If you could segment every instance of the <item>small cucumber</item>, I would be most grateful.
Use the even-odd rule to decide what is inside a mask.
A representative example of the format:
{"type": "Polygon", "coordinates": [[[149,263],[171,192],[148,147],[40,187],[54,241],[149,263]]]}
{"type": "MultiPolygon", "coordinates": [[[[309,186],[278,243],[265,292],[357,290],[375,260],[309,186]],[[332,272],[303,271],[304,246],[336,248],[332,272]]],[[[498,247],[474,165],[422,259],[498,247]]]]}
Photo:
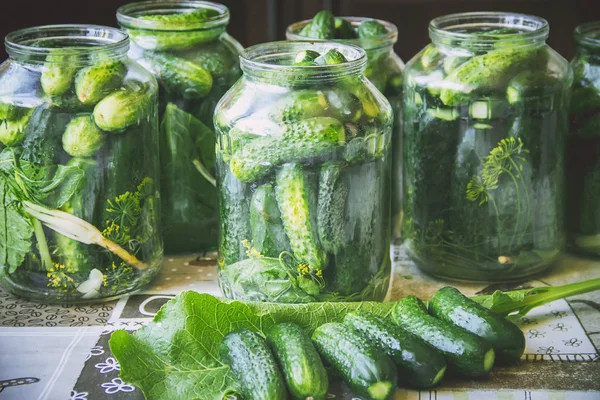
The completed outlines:
{"type": "Polygon", "coordinates": [[[178,94],[186,99],[196,99],[205,97],[210,91],[213,85],[213,77],[207,70],[200,65],[186,59],[165,53],[156,52],[154,53],[147,53],[146,57],[151,70],[166,89],[178,94]]]}
{"type": "Polygon", "coordinates": [[[319,245],[316,216],[313,210],[316,203],[316,188],[312,181],[299,164],[290,163],[282,166],[276,176],[277,185],[275,191],[285,231],[289,239],[291,248],[296,258],[302,262],[308,263],[313,269],[322,270],[327,266],[327,255],[319,245]]]}
{"type": "Polygon", "coordinates": [[[274,326],[267,334],[267,340],[280,366],[287,384],[287,388],[294,398],[318,400],[325,399],[328,392],[328,375],[318,354],[308,335],[298,325],[291,323],[282,323],[274,326]]]}
{"type": "Polygon", "coordinates": [[[491,345],[479,337],[463,329],[429,315],[425,306],[422,301],[414,296],[407,296],[399,301],[394,309],[392,316],[397,325],[418,336],[437,349],[445,356],[450,365],[463,375],[475,377],[486,375],[494,365],[495,354],[491,345]]]}
{"type": "Polygon", "coordinates": [[[347,185],[340,177],[340,173],[344,167],[344,163],[338,162],[328,162],[322,166],[320,175],[317,214],[319,239],[323,249],[331,253],[336,254],[341,250],[344,245],[345,239],[344,227],[345,223],[345,208],[349,190],[347,185]]]}
{"type": "Polygon", "coordinates": [[[224,337],[219,347],[219,353],[223,362],[229,366],[238,380],[245,400],[287,400],[287,395],[284,383],[276,362],[264,339],[258,334],[246,328],[231,332],[224,337]]]}
{"type": "Polygon", "coordinates": [[[312,336],[312,340],[320,354],[344,380],[356,395],[373,400],[384,400],[390,398],[394,392],[397,384],[397,371],[393,362],[383,351],[372,345],[356,331],[340,323],[326,323],[315,330],[312,336]]]}
{"type": "Polygon", "coordinates": [[[278,258],[281,252],[286,251],[290,251],[289,241],[283,227],[280,213],[272,184],[268,183],[256,188],[250,204],[250,223],[252,235],[252,244],[261,254],[267,257],[273,257],[278,258]]]}
{"type": "Polygon", "coordinates": [[[502,316],[491,311],[460,293],[457,289],[450,287],[444,287],[435,294],[429,303],[429,310],[432,315],[439,319],[456,325],[484,339],[491,344],[495,351],[498,361],[507,363],[518,361],[523,353],[525,346],[525,338],[520,328],[502,316]]]}
{"type": "Polygon", "coordinates": [[[446,368],[446,361],[441,353],[418,337],[411,333],[402,329],[391,322],[383,319],[370,313],[358,311],[346,314],[343,323],[360,332],[363,336],[368,338],[391,358],[397,366],[400,378],[408,386],[418,388],[426,388],[436,385],[443,378],[446,368]]]}

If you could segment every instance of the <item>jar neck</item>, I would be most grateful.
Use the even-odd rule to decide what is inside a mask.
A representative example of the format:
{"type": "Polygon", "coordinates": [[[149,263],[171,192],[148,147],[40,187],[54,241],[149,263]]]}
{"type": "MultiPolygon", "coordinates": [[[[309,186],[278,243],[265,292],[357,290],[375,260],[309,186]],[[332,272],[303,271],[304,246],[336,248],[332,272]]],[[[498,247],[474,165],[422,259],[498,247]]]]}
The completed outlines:
{"type": "Polygon", "coordinates": [[[283,41],[260,44],[247,48],[240,57],[240,65],[246,79],[253,81],[280,86],[317,85],[325,83],[340,81],[352,77],[360,78],[364,73],[366,66],[367,58],[364,50],[356,46],[332,42],[306,41],[283,41]],[[299,52],[306,50],[312,50],[322,54],[331,49],[341,52],[348,61],[340,64],[328,65],[304,66],[294,65],[294,59],[299,52]]]}
{"type": "Polygon", "coordinates": [[[117,21],[123,28],[154,31],[185,32],[203,30],[225,31],[228,24],[230,16],[228,8],[221,4],[203,1],[174,1],[146,1],[127,4],[117,9],[117,21]],[[180,16],[174,19],[173,16],[180,16]]]}
{"type": "MultiPolygon", "coordinates": [[[[398,31],[395,25],[386,21],[370,18],[354,17],[351,16],[347,17],[341,17],[351,23],[355,30],[365,21],[374,20],[386,27],[387,33],[373,38],[339,39],[332,39],[331,41],[358,46],[367,51],[367,55],[371,52],[384,52],[386,51],[393,52],[393,47],[398,39],[398,31]]],[[[312,20],[303,20],[289,25],[286,30],[286,38],[293,41],[306,40],[324,40],[310,38],[300,35],[301,30],[312,20]]]]}
{"type": "Polygon", "coordinates": [[[583,54],[597,58],[600,58],[600,21],[580,25],[574,30],[574,35],[576,46],[576,50],[579,54],[583,54]]]}
{"type": "Polygon", "coordinates": [[[458,48],[464,49],[470,52],[485,51],[500,48],[540,47],[544,45],[549,33],[549,25],[543,18],[522,14],[503,12],[472,12],[468,13],[452,14],[433,19],[429,26],[429,34],[432,41],[436,46],[453,49],[458,48]]]}
{"type": "Polygon", "coordinates": [[[21,29],[8,34],[5,39],[6,50],[10,57],[18,61],[35,64],[49,62],[73,65],[87,65],[101,60],[126,58],[129,47],[129,40],[127,34],[115,28],[91,25],[52,25],[21,29]]]}

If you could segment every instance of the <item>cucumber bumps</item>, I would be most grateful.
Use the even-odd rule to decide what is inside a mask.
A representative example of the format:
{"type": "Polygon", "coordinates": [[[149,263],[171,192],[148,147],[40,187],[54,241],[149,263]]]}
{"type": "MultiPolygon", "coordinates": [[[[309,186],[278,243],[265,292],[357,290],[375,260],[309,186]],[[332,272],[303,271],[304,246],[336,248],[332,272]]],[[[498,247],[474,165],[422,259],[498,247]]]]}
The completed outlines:
{"type": "Polygon", "coordinates": [[[397,371],[393,362],[383,351],[372,345],[357,332],[340,323],[326,323],[315,330],[312,336],[312,340],[321,355],[345,381],[355,394],[362,398],[376,400],[384,400],[390,398],[397,386],[397,371]]]}
{"type": "Polygon", "coordinates": [[[451,287],[444,287],[435,294],[429,303],[429,310],[432,315],[439,319],[458,326],[484,339],[492,345],[495,351],[498,361],[506,363],[518,361],[523,353],[525,346],[525,338],[520,328],[499,314],[494,313],[465,296],[456,289],[451,287]]]}
{"type": "Polygon", "coordinates": [[[301,399],[321,400],[325,398],[328,392],[328,375],[319,356],[308,335],[298,325],[290,323],[282,323],[274,326],[267,334],[267,340],[283,372],[289,391],[294,398],[301,399]]]}
{"type": "Polygon", "coordinates": [[[392,316],[396,324],[421,338],[441,352],[452,366],[460,373],[467,376],[475,377],[487,375],[493,366],[495,358],[495,352],[491,345],[479,337],[465,330],[447,322],[438,319],[428,313],[426,308],[422,301],[414,296],[407,296],[399,301],[394,309],[392,316]]]}
{"type": "Polygon", "coordinates": [[[284,383],[276,362],[264,339],[259,334],[247,329],[230,332],[224,337],[218,349],[223,362],[229,365],[240,384],[242,393],[245,400],[287,400],[287,395],[284,383]]]}

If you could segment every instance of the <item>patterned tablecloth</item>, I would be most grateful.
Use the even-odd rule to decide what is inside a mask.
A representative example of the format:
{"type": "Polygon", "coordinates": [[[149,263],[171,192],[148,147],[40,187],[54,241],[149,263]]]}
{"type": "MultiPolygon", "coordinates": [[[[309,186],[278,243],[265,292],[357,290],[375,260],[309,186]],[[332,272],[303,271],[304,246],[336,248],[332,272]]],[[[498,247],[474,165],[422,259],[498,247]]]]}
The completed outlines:
{"type": "MultiPolygon", "coordinates": [[[[135,330],[149,322],[160,307],[177,293],[187,289],[219,296],[214,263],[198,256],[176,257],[167,258],[160,276],[144,291],[113,302],[85,306],[69,305],[62,306],[38,304],[15,298],[0,289],[0,400],[17,399],[30,400],[138,399],[143,399],[142,391],[118,378],[120,367],[108,348],[108,339],[114,329],[135,330]]],[[[596,292],[554,302],[531,312],[520,324],[527,338],[527,347],[521,363],[516,366],[496,366],[488,379],[447,378],[436,390],[417,391],[398,390],[395,399],[500,399],[550,400],[569,399],[600,399],[600,293],[596,292]]],[[[393,247],[394,282],[388,298],[393,299],[412,294],[427,298],[446,283],[420,273],[399,247],[393,247]]],[[[553,270],[538,278],[520,285],[558,285],[600,277],[600,262],[566,256],[553,270]]],[[[456,283],[466,295],[498,289],[511,289],[517,285],[491,286],[456,283]]],[[[352,399],[345,388],[337,387],[329,398],[352,399]]]]}

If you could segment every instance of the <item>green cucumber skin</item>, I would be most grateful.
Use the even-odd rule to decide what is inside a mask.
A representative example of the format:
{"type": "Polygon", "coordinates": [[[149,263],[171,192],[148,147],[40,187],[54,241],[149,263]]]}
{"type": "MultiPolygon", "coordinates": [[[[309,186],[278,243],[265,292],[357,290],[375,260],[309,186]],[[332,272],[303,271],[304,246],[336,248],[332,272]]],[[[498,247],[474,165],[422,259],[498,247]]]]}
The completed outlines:
{"type": "Polygon", "coordinates": [[[441,353],[417,336],[397,326],[393,323],[367,312],[358,311],[346,314],[343,323],[359,332],[365,337],[369,338],[375,345],[385,352],[396,364],[400,378],[405,385],[416,388],[425,388],[433,386],[441,379],[446,368],[446,361],[441,353]]]}
{"type": "Polygon", "coordinates": [[[503,363],[512,363],[519,360],[524,351],[525,345],[525,338],[520,328],[499,314],[494,313],[460,293],[457,289],[450,287],[444,287],[435,294],[429,303],[429,313],[439,319],[451,323],[468,331],[484,339],[491,344],[495,351],[497,360],[503,363]]]}
{"type": "Polygon", "coordinates": [[[319,184],[317,215],[319,239],[323,248],[330,253],[336,254],[343,248],[345,240],[344,223],[345,225],[345,206],[349,191],[347,184],[341,178],[341,172],[344,167],[344,163],[338,162],[330,162],[323,165],[321,169],[319,184]]]}
{"type": "Polygon", "coordinates": [[[278,258],[282,251],[290,251],[290,245],[281,220],[281,216],[275,196],[275,192],[272,184],[268,183],[260,186],[255,190],[250,203],[250,222],[252,241],[253,246],[264,256],[278,258]]]}
{"type": "Polygon", "coordinates": [[[321,400],[326,398],[328,391],[328,377],[327,372],[309,336],[298,325],[291,323],[282,323],[274,326],[267,334],[267,340],[282,370],[289,391],[295,399],[304,399],[321,400]]]}
{"type": "Polygon", "coordinates": [[[287,395],[284,383],[276,362],[264,339],[258,334],[247,329],[241,329],[230,333],[225,336],[219,347],[219,353],[223,362],[230,366],[238,380],[245,400],[287,400],[287,395]]]}
{"type": "Polygon", "coordinates": [[[371,344],[357,332],[340,323],[327,323],[317,328],[313,333],[312,340],[319,353],[345,381],[354,393],[362,398],[376,400],[388,399],[393,393],[397,384],[397,370],[391,359],[382,351],[371,344]],[[375,398],[369,394],[369,388],[379,384],[389,385],[389,389],[375,398]]]}
{"type": "Polygon", "coordinates": [[[454,325],[438,319],[427,313],[426,308],[422,301],[414,296],[407,296],[399,301],[393,311],[392,316],[396,324],[408,331],[420,337],[442,353],[450,365],[463,375],[473,377],[486,376],[492,366],[484,367],[486,356],[490,357],[488,353],[493,351],[491,345],[479,337],[465,330],[454,325]]]}

